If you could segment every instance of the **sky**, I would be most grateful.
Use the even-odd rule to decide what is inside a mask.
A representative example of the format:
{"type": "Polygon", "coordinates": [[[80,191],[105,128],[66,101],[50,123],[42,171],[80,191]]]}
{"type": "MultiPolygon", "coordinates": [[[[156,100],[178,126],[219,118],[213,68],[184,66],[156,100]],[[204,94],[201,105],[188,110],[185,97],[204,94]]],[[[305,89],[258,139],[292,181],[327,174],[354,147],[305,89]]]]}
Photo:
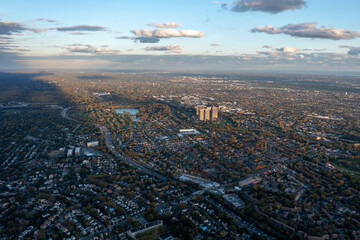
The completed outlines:
{"type": "Polygon", "coordinates": [[[1,0],[0,5],[0,70],[29,69],[86,69],[119,70],[220,71],[336,72],[360,73],[360,0],[233,0],[223,1],[201,0],[102,0],[1,0]]]}

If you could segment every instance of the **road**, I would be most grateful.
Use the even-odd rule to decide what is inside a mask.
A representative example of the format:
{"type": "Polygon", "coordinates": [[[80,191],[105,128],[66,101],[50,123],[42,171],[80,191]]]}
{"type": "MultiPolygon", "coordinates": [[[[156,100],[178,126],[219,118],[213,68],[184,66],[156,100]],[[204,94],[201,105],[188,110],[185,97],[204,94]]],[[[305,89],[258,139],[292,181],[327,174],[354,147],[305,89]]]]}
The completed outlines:
{"type": "Polygon", "coordinates": [[[168,179],[167,177],[156,172],[142,165],[135,160],[124,154],[119,153],[116,149],[113,143],[111,133],[108,128],[105,127],[98,124],[93,124],[99,128],[105,140],[105,143],[112,153],[118,158],[122,161],[136,168],[141,171],[145,172],[149,175],[157,177],[165,181],[169,180],[168,179]]]}
{"type": "Polygon", "coordinates": [[[172,106],[170,106],[172,115],[172,117],[180,122],[182,122],[182,120],[178,118],[177,114],[176,113],[176,108],[172,106]]]}
{"type": "Polygon", "coordinates": [[[72,108],[70,107],[66,108],[64,108],[61,113],[61,116],[66,119],[73,121],[77,121],[75,122],[79,121],[68,116],[68,111],[72,108]]]}
{"type": "MultiPolygon", "coordinates": [[[[138,162],[135,160],[124,154],[119,153],[114,146],[111,133],[108,128],[99,124],[93,123],[92,124],[99,128],[105,140],[106,145],[114,155],[122,161],[136,168],[141,171],[145,172],[149,175],[157,177],[165,181],[169,180],[168,179],[167,177],[156,172],[142,165],[138,162]]],[[[68,111],[72,108],[70,107],[69,107],[62,110],[61,115],[64,118],[69,120],[78,122],[79,121],[68,116],[68,111]]]]}

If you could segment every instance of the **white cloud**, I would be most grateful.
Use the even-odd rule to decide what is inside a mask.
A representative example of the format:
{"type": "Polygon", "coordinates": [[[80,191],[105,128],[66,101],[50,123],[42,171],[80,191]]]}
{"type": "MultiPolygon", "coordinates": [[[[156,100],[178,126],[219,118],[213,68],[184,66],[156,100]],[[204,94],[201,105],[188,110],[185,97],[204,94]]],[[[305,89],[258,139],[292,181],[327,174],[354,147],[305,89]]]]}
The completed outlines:
{"type": "Polygon", "coordinates": [[[255,11],[259,11],[271,13],[275,14],[278,13],[288,10],[294,10],[299,9],[307,5],[305,0],[236,0],[236,1],[231,4],[230,3],[231,9],[231,11],[238,12],[255,11]]]}
{"type": "Polygon", "coordinates": [[[74,44],[66,48],[69,52],[75,53],[94,54],[106,54],[104,55],[111,54],[116,54],[120,53],[120,51],[116,49],[106,48],[97,48],[91,45],[74,44]]]}
{"type": "Polygon", "coordinates": [[[316,27],[317,23],[313,22],[314,23],[308,23],[296,24],[292,23],[279,28],[271,25],[268,25],[264,27],[257,27],[250,30],[253,32],[263,32],[269,34],[283,34],[292,36],[296,37],[309,38],[313,38],[337,40],[346,40],[355,38],[360,37],[360,32],[343,29],[334,28],[328,27],[323,26],[318,28],[316,27]]]}
{"type": "Polygon", "coordinates": [[[273,51],[258,51],[259,54],[269,56],[293,56],[295,53],[299,51],[299,49],[298,48],[290,47],[286,46],[288,47],[284,47],[273,49],[273,51]]]}
{"type": "Polygon", "coordinates": [[[158,29],[154,30],[148,29],[138,29],[136,30],[131,30],[131,32],[135,34],[137,36],[154,37],[161,38],[180,37],[186,37],[199,38],[205,36],[205,33],[199,31],[193,30],[185,30],[165,29],[158,29]]]}
{"type": "Polygon", "coordinates": [[[286,53],[294,53],[298,51],[299,50],[298,48],[290,47],[282,47],[284,48],[279,48],[275,50],[286,53]]]}

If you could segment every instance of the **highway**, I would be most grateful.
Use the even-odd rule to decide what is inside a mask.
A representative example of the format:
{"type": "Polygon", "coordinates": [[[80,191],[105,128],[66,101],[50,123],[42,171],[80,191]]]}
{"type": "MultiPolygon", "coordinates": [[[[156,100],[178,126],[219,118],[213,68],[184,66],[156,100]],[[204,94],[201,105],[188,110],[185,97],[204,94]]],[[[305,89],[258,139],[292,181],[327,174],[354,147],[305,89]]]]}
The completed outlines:
{"type": "Polygon", "coordinates": [[[105,143],[110,150],[114,155],[114,156],[118,158],[122,161],[138,169],[139,170],[144,172],[152,176],[157,177],[165,181],[169,178],[156,172],[142,165],[137,161],[124,154],[119,153],[116,149],[113,143],[111,133],[108,128],[105,127],[98,124],[94,124],[95,126],[99,128],[105,140],[105,143]]]}

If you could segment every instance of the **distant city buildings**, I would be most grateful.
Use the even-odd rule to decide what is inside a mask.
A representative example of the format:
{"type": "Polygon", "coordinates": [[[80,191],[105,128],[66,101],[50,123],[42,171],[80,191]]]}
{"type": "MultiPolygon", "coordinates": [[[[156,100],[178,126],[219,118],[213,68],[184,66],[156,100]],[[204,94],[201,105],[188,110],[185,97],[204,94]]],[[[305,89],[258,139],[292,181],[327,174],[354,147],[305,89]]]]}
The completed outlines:
{"type": "Polygon", "coordinates": [[[199,105],[197,106],[196,107],[196,113],[200,121],[207,121],[214,120],[218,119],[218,108],[216,107],[208,107],[203,105],[199,105]]]}

